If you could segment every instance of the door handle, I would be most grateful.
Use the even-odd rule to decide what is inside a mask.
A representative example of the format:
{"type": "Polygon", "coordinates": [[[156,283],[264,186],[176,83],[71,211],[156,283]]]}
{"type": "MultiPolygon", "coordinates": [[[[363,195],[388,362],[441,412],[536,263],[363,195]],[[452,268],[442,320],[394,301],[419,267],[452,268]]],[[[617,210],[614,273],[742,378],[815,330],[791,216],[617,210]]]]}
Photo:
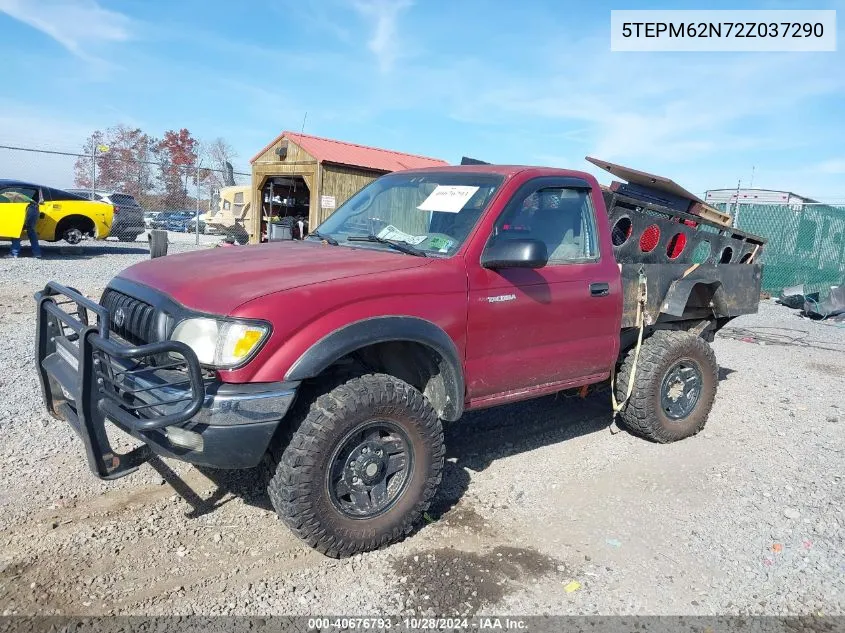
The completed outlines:
{"type": "Polygon", "coordinates": [[[608,283],[603,282],[599,283],[590,283],[590,293],[592,297],[601,297],[608,296],[610,291],[608,283]]]}

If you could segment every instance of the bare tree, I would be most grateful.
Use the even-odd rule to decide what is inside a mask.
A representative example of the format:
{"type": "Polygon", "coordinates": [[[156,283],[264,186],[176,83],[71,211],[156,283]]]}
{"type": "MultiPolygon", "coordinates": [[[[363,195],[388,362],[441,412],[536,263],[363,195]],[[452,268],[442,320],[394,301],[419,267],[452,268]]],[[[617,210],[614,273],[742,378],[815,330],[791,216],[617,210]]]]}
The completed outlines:
{"type": "Polygon", "coordinates": [[[218,188],[229,185],[226,175],[234,159],[237,158],[237,154],[229,143],[221,136],[211,141],[201,143],[197,153],[202,168],[200,174],[202,184],[212,189],[218,188]]]}

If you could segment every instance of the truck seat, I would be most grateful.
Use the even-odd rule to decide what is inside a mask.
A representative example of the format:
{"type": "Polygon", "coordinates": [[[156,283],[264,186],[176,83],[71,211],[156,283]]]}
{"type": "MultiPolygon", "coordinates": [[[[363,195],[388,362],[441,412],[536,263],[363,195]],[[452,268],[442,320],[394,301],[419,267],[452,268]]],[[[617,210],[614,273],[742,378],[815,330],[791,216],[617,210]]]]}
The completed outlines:
{"type": "Polygon", "coordinates": [[[545,243],[548,251],[549,261],[558,261],[583,257],[583,242],[580,229],[581,221],[580,209],[573,207],[559,208],[542,208],[537,210],[532,218],[530,236],[545,243]]]}

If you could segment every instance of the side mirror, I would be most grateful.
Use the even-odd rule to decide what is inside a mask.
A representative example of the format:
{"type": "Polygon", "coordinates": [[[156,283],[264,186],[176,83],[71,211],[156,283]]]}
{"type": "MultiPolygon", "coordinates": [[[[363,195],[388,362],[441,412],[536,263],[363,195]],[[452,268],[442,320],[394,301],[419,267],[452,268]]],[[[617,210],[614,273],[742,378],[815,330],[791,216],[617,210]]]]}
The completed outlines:
{"type": "Polygon", "coordinates": [[[495,241],[487,246],[482,254],[481,263],[482,267],[490,269],[511,268],[540,268],[546,265],[548,261],[548,255],[545,243],[539,240],[526,238],[515,238],[495,241]]]}

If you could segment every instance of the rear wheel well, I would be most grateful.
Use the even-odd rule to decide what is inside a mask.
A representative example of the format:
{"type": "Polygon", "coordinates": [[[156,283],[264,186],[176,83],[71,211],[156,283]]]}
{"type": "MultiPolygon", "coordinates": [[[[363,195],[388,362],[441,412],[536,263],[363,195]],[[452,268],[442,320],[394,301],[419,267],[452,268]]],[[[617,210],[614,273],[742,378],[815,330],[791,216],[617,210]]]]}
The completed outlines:
{"type": "Polygon", "coordinates": [[[66,231],[76,228],[84,234],[95,235],[95,224],[92,219],[82,215],[69,215],[60,219],[56,226],[56,234],[55,236],[57,240],[62,239],[66,231]]]}
{"type": "MultiPolygon", "coordinates": [[[[644,329],[643,336],[644,342],[658,332],[671,332],[680,331],[687,332],[701,338],[708,343],[713,343],[717,332],[731,321],[733,317],[721,318],[708,317],[692,319],[660,322],[654,326],[648,326],[644,329]]],[[[621,363],[627,353],[635,347],[638,336],[638,328],[632,327],[621,330],[619,354],[617,365],[621,363]]]]}
{"type": "Polygon", "coordinates": [[[452,420],[453,416],[449,416],[448,411],[456,409],[460,412],[463,408],[463,402],[451,402],[454,386],[447,383],[449,373],[446,369],[446,360],[436,350],[421,343],[409,341],[386,341],[362,347],[340,358],[330,365],[318,376],[305,382],[319,383],[321,390],[333,387],[354,377],[373,373],[390,375],[407,383],[422,393],[430,403],[440,418],[452,420]]]}

